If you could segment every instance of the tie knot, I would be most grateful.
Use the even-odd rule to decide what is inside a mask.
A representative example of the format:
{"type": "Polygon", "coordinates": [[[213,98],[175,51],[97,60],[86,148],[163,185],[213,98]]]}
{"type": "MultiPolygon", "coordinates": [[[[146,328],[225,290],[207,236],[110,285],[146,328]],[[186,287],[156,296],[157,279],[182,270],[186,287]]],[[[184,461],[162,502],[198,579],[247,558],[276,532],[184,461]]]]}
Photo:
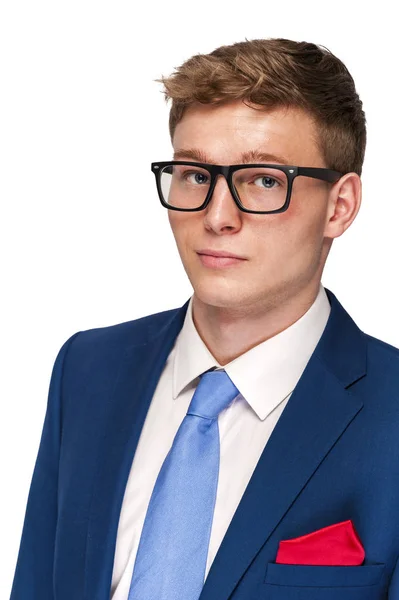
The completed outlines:
{"type": "Polygon", "coordinates": [[[210,371],[203,373],[200,377],[200,381],[193,396],[187,412],[189,414],[211,419],[217,418],[220,412],[226,408],[240,392],[231,380],[228,375],[223,369],[219,371],[210,371]]]}

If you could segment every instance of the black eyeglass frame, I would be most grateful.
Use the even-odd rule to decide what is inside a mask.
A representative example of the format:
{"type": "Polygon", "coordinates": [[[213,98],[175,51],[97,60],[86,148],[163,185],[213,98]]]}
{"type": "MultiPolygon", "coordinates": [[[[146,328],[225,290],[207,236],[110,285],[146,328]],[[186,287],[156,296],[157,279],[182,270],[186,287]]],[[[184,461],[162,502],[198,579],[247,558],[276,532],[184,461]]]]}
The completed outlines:
{"type": "Polygon", "coordinates": [[[229,189],[238,208],[244,212],[258,214],[271,214],[285,212],[288,208],[290,203],[293,184],[294,179],[298,176],[303,176],[318,179],[331,183],[335,183],[344,175],[337,171],[325,168],[315,167],[304,167],[274,164],[259,163],[228,165],[217,165],[205,163],[185,161],[163,161],[161,162],[151,162],[151,169],[155,176],[158,194],[162,205],[169,210],[173,210],[187,212],[196,212],[205,209],[210,202],[216,183],[218,174],[225,176],[229,189]],[[281,208],[270,211],[258,211],[247,209],[242,205],[232,182],[233,173],[239,169],[252,168],[258,168],[256,167],[279,169],[287,175],[288,184],[287,195],[285,203],[281,208]],[[209,172],[211,177],[211,183],[206,197],[202,205],[197,208],[191,209],[173,207],[169,205],[164,201],[161,186],[161,178],[162,172],[165,167],[175,165],[189,165],[199,167],[209,172]]]}

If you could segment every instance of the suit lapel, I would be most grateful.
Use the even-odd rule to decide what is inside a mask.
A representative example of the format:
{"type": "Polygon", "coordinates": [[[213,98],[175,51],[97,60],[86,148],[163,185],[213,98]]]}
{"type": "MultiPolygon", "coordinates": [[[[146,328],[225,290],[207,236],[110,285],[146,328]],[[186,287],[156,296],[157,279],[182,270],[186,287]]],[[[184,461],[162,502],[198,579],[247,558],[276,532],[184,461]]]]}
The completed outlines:
{"type": "Polygon", "coordinates": [[[227,600],[255,556],[268,539],[320,464],[339,438],[350,425],[362,408],[363,403],[348,387],[366,374],[366,344],[362,333],[331,291],[325,288],[331,305],[331,313],[323,334],[266,445],[211,566],[199,600],[227,600]]]}
{"type": "Polygon", "coordinates": [[[124,494],[132,463],[141,432],[155,389],[169,354],[182,327],[189,300],[178,310],[169,311],[171,315],[165,324],[165,314],[160,321],[158,315],[135,330],[135,338],[141,337],[134,346],[127,350],[118,372],[113,395],[109,402],[106,430],[101,445],[97,462],[97,473],[94,485],[93,496],[88,525],[85,567],[85,587],[84,600],[109,600],[113,568],[114,556],[119,518],[124,494]]]}
{"type": "MultiPolygon", "coordinates": [[[[316,349],[308,363],[262,454],[224,538],[206,580],[199,600],[227,600],[245,571],[326,455],[362,408],[362,402],[346,388],[365,374],[365,344],[363,335],[332,293],[326,289],[331,305],[330,317],[316,349]]],[[[118,523],[125,488],[141,431],[152,397],[168,356],[182,327],[188,305],[188,300],[179,310],[171,311],[167,322],[162,321],[152,324],[153,334],[144,327],[139,331],[143,339],[128,350],[120,367],[113,396],[109,401],[107,427],[101,447],[88,527],[85,578],[85,599],[109,600],[109,596],[118,523]]]]}
{"type": "Polygon", "coordinates": [[[351,396],[317,358],[312,358],[286,406],[264,450],[213,562],[199,600],[227,600],[242,576],[260,549],[266,542],[321,462],[364,405],[359,399],[351,396]]]}

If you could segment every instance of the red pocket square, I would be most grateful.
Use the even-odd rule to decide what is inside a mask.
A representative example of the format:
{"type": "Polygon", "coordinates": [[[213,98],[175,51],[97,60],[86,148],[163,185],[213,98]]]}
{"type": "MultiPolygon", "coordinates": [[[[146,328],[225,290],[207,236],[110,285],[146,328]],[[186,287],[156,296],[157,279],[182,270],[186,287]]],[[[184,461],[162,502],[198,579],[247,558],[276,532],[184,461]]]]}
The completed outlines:
{"type": "Polygon", "coordinates": [[[347,520],[321,529],[297,538],[280,541],[279,547],[275,563],[303,565],[354,566],[362,565],[365,557],[365,551],[358,535],[355,530],[351,520],[347,520]]]}

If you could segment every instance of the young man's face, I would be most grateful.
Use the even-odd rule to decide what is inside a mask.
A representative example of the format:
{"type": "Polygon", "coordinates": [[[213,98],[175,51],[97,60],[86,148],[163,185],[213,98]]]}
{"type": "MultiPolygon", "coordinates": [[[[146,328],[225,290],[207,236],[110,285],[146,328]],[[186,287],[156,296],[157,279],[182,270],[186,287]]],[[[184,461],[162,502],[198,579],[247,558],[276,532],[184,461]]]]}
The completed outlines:
{"type": "MultiPolygon", "coordinates": [[[[201,211],[190,213],[168,210],[169,219],[183,265],[194,290],[195,297],[203,304],[216,307],[251,311],[274,306],[303,292],[307,287],[317,291],[322,271],[332,240],[325,237],[328,220],[328,201],[331,185],[319,180],[300,176],[295,179],[289,208],[285,212],[273,214],[252,214],[243,212],[236,206],[225,179],[219,176],[209,207],[201,211]],[[205,248],[230,252],[247,259],[222,269],[204,266],[197,251],[205,248]]],[[[206,162],[223,165],[242,164],[241,153],[256,150],[283,157],[287,165],[314,167],[326,167],[317,148],[315,138],[316,131],[310,116],[298,109],[275,109],[268,112],[261,112],[247,106],[239,100],[218,107],[199,104],[187,110],[175,130],[173,145],[177,160],[196,160],[180,151],[185,149],[198,150],[207,156],[206,162]]]]}

